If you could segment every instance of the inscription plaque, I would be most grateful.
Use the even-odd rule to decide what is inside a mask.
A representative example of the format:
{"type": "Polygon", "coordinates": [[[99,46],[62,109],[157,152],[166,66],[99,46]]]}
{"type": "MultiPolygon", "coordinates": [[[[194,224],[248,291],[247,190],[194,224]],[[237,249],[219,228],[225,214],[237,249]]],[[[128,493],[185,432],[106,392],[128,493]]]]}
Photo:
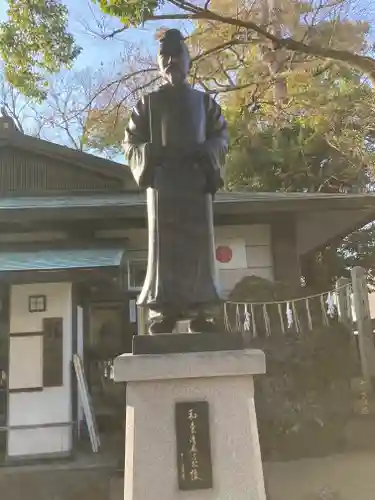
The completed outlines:
{"type": "Polygon", "coordinates": [[[178,480],[180,490],[190,490],[207,489],[212,488],[213,484],[212,466],[209,425],[209,413],[208,402],[202,401],[196,402],[186,402],[176,403],[175,410],[178,480]]]}

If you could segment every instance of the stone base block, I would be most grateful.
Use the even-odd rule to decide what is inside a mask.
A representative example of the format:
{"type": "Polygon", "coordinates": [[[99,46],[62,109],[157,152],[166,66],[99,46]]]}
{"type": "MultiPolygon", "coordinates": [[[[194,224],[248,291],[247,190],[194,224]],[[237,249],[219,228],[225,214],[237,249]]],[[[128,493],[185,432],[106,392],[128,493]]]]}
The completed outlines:
{"type": "Polygon", "coordinates": [[[242,334],[238,332],[230,333],[226,332],[224,333],[191,333],[183,334],[179,333],[175,334],[137,335],[133,337],[133,354],[164,354],[190,352],[221,351],[225,351],[243,349],[244,345],[242,334]]]}
{"type": "Polygon", "coordinates": [[[116,359],[114,370],[116,382],[127,382],[127,395],[125,473],[125,500],[266,500],[254,401],[253,375],[265,373],[265,359],[262,351],[250,350],[233,350],[195,353],[149,355],[123,355],[116,359]]]}

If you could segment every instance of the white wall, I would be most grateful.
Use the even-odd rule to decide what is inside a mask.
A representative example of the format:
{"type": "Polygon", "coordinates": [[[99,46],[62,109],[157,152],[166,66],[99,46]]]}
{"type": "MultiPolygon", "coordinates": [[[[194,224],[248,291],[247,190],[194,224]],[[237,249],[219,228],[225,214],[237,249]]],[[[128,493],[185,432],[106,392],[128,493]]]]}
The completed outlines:
{"type": "Polygon", "coordinates": [[[71,390],[72,328],[72,296],[70,283],[40,283],[24,285],[13,285],[11,289],[10,312],[10,331],[9,390],[16,389],[20,392],[9,392],[9,410],[8,456],[12,458],[19,456],[70,452],[72,445],[71,428],[69,424],[72,419],[71,390]],[[63,317],[63,387],[45,388],[38,392],[22,392],[21,388],[43,387],[43,343],[41,336],[22,336],[22,333],[43,332],[43,319],[49,317],[63,317]],[[47,295],[47,310],[43,312],[29,313],[29,295],[47,295]],[[47,424],[47,427],[26,429],[18,428],[24,426],[34,426],[47,424]]]}
{"type": "Polygon", "coordinates": [[[240,280],[246,276],[257,276],[273,281],[273,266],[271,244],[271,233],[269,225],[249,225],[245,226],[221,226],[215,228],[215,240],[216,248],[219,246],[229,246],[234,250],[232,262],[226,263],[217,262],[221,290],[224,296],[229,294],[240,280]]]}
{"type": "MultiPolygon", "coordinates": [[[[228,294],[241,279],[246,276],[258,276],[272,281],[274,278],[271,241],[271,231],[269,224],[259,225],[215,226],[215,236],[216,248],[220,245],[234,245],[237,249],[243,247],[240,251],[241,258],[234,258],[231,263],[227,264],[217,263],[218,267],[219,283],[222,292],[224,296],[228,294]]],[[[148,239],[146,230],[138,229],[122,230],[104,230],[96,232],[96,237],[101,238],[127,238],[126,246],[129,251],[130,258],[138,259],[147,257],[147,251],[148,239]]]]}

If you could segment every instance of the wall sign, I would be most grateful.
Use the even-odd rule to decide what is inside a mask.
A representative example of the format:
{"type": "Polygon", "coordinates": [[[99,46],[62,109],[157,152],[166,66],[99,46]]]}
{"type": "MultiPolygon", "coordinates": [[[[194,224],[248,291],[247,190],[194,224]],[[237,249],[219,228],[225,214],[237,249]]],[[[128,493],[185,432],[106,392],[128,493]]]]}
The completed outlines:
{"type": "Polygon", "coordinates": [[[178,482],[180,490],[189,490],[208,489],[213,487],[212,466],[209,426],[209,413],[208,402],[202,401],[190,402],[176,403],[175,408],[176,437],[177,445],[177,460],[178,482]]]}
{"type": "Polygon", "coordinates": [[[29,311],[30,313],[37,312],[45,312],[46,310],[47,305],[46,296],[44,295],[33,295],[29,296],[29,311]]]}

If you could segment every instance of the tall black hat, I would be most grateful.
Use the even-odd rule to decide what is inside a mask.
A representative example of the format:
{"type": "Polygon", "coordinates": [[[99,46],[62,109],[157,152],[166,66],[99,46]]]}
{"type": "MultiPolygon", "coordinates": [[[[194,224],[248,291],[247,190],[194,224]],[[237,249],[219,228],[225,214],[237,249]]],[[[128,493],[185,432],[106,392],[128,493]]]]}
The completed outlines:
{"type": "Polygon", "coordinates": [[[169,29],[160,33],[158,38],[159,40],[159,54],[178,55],[180,54],[182,50],[188,51],[187,47],[184,41],[184,38],[181,32],[177,29],[169,29]]]}

